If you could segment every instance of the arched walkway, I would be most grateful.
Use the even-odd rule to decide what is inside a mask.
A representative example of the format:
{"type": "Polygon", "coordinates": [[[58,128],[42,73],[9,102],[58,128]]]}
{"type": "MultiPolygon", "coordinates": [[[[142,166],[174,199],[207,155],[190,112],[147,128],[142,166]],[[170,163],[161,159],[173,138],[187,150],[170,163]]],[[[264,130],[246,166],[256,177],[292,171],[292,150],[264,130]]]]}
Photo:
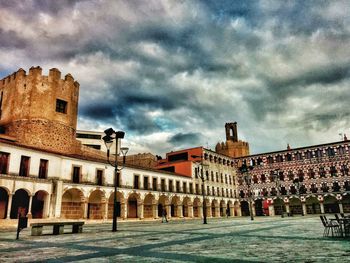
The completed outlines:
{"type": "Polygon", "coordinates": [[[179,209],[180,203],[179,197],[175,196],[171,199],[171,217],[180,217],[179,209]]]}
{"type": "Polygon", "coordinates": [[[196,217],[200,217],[201,202],[199,198],[195,198],[193,204],[193,216],[196,217]]]}
{"type": "MultiPolygon", "coordinates": [[[[116,212],[116,216],[119,217],[120,217],[125,214],[124,211],[123,207],[121,205],[122,203],[125,204],[125,202],[123,194],[119,192],[117,192],[116,212]]],[[[114,191],[110,196],[108,200],[108,218],[111,219],[113,218],[114,195],[114,191]]]]}
{"type": "Polygon", "coordinates": [[[274,199],[273,203],[275,215],[282,215],[282,213],[286,211],[285,205],[283,200],[281,198],[278,198],[274,199]]]}
{"type": "Polygon", "coordinates": [[[219,205],[218,201],[214,199],[213,201],[212,199],[211,206],[211,216],[214,217],[218,217],[219,215],[219,211],[216,210],[219,210],[219,205]]]}
{"type": "Polygon", "coordinates": [[[32,206],[31,211],[33,219],[34,218],[42,218],[47,217],[48,203],[49,202],[48,197],[49,196],[47,192],[43,191],[39,191],[35,193],[35,194],[32,201],[32,206]]]}
{"type": "Polygon", "coordinates": [[[161,195],[158,200],[158,217],[162,217],[162,213],[163,209],[167,209],[167,215],[169,216],[170,213],[168,208],[167,207],[169,204],[169,198],[167,196],[163,195],[161,195]]]}
{"type": "Polygon", "coordinates": [[[219,214],[220,212],[220,217],[222,217],[226,216],[226,207],[227,209],[225,201],[222,200],[220,203],[220,210],[219,214]]]}
{"type": "Polygon", "coordinates": [[[337,199],[333,196],[329,195],[324,197],[324,207],[325,213],[340,213],[339,206],[337,199]]]}
{"type": "Polygon", "coordinates": [[[127,206],[127,217],[130,218],[138,218],[138,201],[139,197],[135,192],[128,197],[127,206]]]}
{"type": "Polygon", "coordinates": [[[295,197],[294,197],[292,198],[291,198],[289,202],[290,208],[290,212],[293,216],[293,214],[298,214],[302,215],[303,213],[302,209],[302,205],[300,199],[299,199],[295,197]]]}
{"type": "Polygon", "coordinates": [[[14,196],[13,197],[12,205],[11,209],[11,213],[10,217],[11,219],[15,219],[18,218],[18,214],[21,213],[22,216],[26,216],[28,212],[29,202],[29,196],[27,192],[23,189],[20,189],[16,191],[14,196]]]}
{"type": "Polygon", "coordinates": [[[307,214],[321,214],[320,204],[316,196],[311,196],[306,199],[306,206],[307,214]]]}
{"type": "Polygon", "coordinates": [[[83,218],[84,216],[84,197],[83,192],[75,188],[67,190],[63,195],[62,198],[61,213],[61,217],[63,218],[72,219],[76,219],[83,218]]]}
{"type": "Polygon", "coordinates": [[[103,192],[99,190],[95,190],[90,194],[88,202],[88,209],[87,218],[90,219],[103,219],[105,212],[105,205],[106,200],[105,196],[103,192]]]}
{"type": "Polygon", "coordinates": [[[0,188],[0,219],[5,219],[7,216],[8,204],[9,196],[7,190],[1,187],[0,188]]]}
{"type": "Polygon", "coordinates": [[[153,195],[152,194],[148,194],[145,196],[144,203],[144,218],[152,218],[154,217],[153,204],[155,199],[153,195]]]}
{"type": "Polygon", "coordinates": [[[185,197],[183,201],[182,210],[183,217],[190,217],[190,213],[189,208],[191,204],[190,198],[189,197],[185,197]]]}
{"type": "Polygon", "coordinates": [[[241,201],[241,212],[242,216],[248,216],[250,215],[249,204],[247,201],[241,201]]]}
{"type": "Polygon", "coordinates": [[[258,216],[262,216],[266,214],[269,214],[268,210],[268,206],[266,210],[264,206],[263,208],[263,199],[258,199],[254,201],[255,207],[255,215],[258,216]]]}

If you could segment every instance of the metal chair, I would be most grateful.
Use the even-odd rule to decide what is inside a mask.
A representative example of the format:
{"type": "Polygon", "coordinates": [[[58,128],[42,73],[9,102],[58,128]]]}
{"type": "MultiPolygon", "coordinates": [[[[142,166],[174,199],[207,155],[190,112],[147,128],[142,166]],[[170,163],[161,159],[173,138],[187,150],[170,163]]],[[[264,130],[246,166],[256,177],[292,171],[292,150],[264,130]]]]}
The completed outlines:
{"type": "Polygon", "coordinates": [[[324,216],[320,215],[320,218],[324,227],[324,231],[323,236],[325,237],[327,236],[328,238],[329,234],[329,233],[331,229],[332,237],[337,236],[341,236],[341,230],[339,224],[335,222],[329,221],[327,220],[326,216],[324,216]]]}

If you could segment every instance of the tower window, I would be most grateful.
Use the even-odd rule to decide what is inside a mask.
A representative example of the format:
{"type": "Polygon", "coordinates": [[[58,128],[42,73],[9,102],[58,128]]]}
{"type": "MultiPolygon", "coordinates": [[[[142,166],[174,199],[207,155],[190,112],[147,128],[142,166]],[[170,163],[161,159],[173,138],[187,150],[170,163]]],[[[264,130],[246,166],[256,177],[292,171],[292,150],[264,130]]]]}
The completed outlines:
{"type": "Polygon", "coordinates": [[[66,114],[67,112],[67,102],[63,100],[57,99],[56,102],[56,112],[58,112],[66,114]]]}

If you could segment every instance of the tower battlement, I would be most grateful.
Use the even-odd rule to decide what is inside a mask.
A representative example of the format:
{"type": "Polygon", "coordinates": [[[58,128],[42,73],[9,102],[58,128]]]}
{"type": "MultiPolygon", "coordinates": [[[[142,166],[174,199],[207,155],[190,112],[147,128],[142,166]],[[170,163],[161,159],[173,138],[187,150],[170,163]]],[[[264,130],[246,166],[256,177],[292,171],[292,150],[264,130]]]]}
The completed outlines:
{"type": "Polygon", "coordinates": [[[1,80],[0,85],[1,102],[0,109],[0,125],[7,135],[15,137],[18,142],[32,146],[36,146],[50,150],[54,148],[62,151],[66,151],[76,147],[75,134],[77,123],[78,100],[79,94],[79,83],[75,80],[71,74],[66,74],[63,80],[61,77],[61,72],[55,68],[50,69],[48,76],[42,75],[42,67],[30,67],[28,74],[22,68],[1,80]]]}

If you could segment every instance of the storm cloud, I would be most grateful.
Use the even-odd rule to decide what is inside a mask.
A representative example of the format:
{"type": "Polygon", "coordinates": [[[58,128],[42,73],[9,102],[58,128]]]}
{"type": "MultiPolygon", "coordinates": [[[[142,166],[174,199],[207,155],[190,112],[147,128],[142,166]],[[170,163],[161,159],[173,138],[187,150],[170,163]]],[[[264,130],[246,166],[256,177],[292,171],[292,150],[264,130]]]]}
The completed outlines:
{"type": "Polygon", "coordinates": [[[224,126],[226,122],[238,121],[238,132],[240,139],[249,141],[252,153],[285,149],[287,143],[294,147],[340,140],[339,133],[349,133],[350,111],[348,104],[350,97],[350,6],[348,1],[281,1],[277,0],[243,1],[172,1],[168,0],[128,1],[97,1],[93,0],[71,1],[28,0],[19,2],[0,0],[0,79],[21,67],[28,70],[31,66],[40,65],[46,74],[51,67],[59,68],[63,74],[71,73],[80,84],[80,94],[78,128],[86,130],[103,130],[109,127],[126,131],[125,143],[131,148],[131,153],[146,152],[163,155],[167,151],[196,146],[215,147],[216,143],[225,139],[224,126]]]}

